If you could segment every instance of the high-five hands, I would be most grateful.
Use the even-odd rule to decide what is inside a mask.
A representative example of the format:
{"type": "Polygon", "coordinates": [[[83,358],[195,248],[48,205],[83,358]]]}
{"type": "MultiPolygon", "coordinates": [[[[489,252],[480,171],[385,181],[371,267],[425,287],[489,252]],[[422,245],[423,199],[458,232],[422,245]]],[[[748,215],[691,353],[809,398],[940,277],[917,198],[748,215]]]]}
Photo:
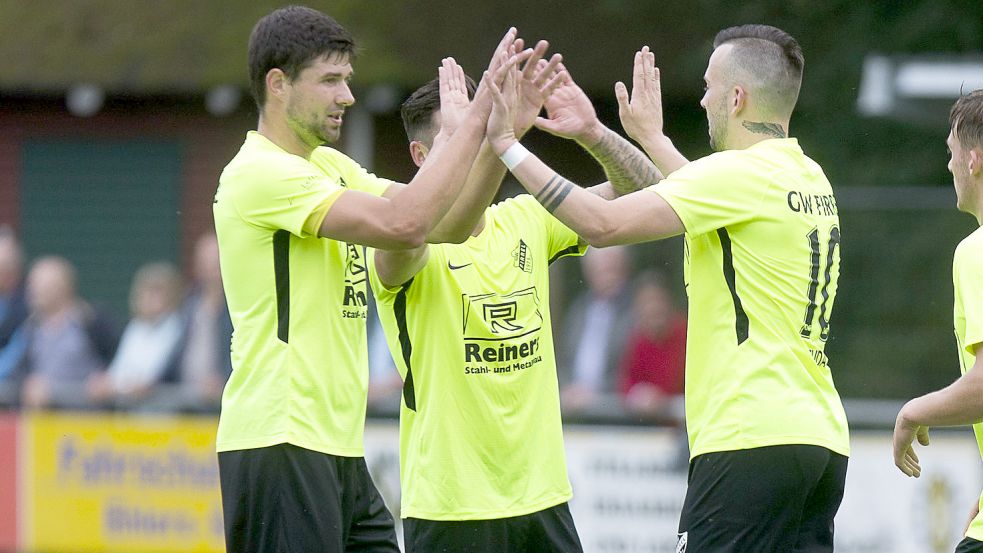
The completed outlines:
{"type": "Polygon", "coordinates": [[[641,143],[659,138],[663,135],[664,125],[662,103],[660,73],[654,62],[654,54],[645,46],[635,54],[633,70],[633,84],[630,96],[625,84],[619,81],[615,86],[615,92],[619,106],[619,115],[624,129],[628,136],[641,143]]]}
{"type": "Polygon", "coordinates": [[[553,54],[548,61],[543,58],[549,46],[548,41],[540,40],[533,49],[532,55],[525,61],[519,82],[518,110],[516,114],[515,132],[520,139],[533,125],[542,109],[546,98],[546,85],[561,69],[562,56],[558,54],[553,54]]]}
{"type": "Polygon", "coordinates": [[[475,94],[474,103],[479,115],[484,118],[491,112],[491,95],[488,87],[487,76],[496,75],[499,69],[510,63],[519,63],[530,58],[535,53],[533,49],[522,49],[524,42],[517,37],[517,30],[512,26],[499,43],[479,84],[475,94]]]}
{"type": "Polygon", "coordinates": [[[521,56],[514,55],[499,67],[494,73],[486,72],[482,80],[487,83],[493,99],[493,108],[488,120],[486,138],[496,153],[500,154],[517,140],[516,136],[517,122],[520,112],[525,111],[526,116],[531,118],[529,106],[534,105],[529,102],[531,96],[548,98],[563,79],[564,72],[557,70],[560,59],[556,56],[543,66],[540,59],[534,64],[528,61],[521,74],[518,65],[523,60],[521,56]],[[527,83],[523,84],[523,73],[532,66],[527,83]],[[535,93],[531,87],[535,87],[535,93]]]}
{"type": "MultiPolygon", "coordinates": [[[[440,99],[441,127],[435,142],[441,141],[451,135],[468,116],[486,118],[491,110],[491,98],[486,79],[482,79],[475,93],[473,102],[468,100],[464,70],[450,57],[443,60],[438,72],[440,99]]],[[[496,47],[485,74],[492,75],[504,64],[517,63],[530,58],[534,53],[533,49],[522,49],[523,41],[517,37],[517,31],[513,26],[506,33],[496,47]]],[[[539,53],[540,59],[545,50],[543,48],[539,53]]]]}
{"type": "Polygon", "coordinates": [[[559,67],[560,73],[551,94],[544,100],[548,118],[537,118],[535,123],[536,127],[549,133],[560,137],[575,140],[586,147],[594,146],[603,136],[604,129],[590,100],[584,92],[574,81],[561,63],[559,67]]]}
{"type": "Polygon", "coordinates": [[[482,79],[487,85],[493,99],[492,110],[487,122],[486,138],[494,151],[500,155],[510,146],[517,141],[515,131],[515,123],[518,110],[519,84],[520,77],[514,55],[509,62],[503,64],[492,74],[486,71],[482,79]]]}
{"type": "Polygon", "coordinates": [[[468,115],[470,103],[463,68],[451,57],[442,59],[442,65],[438,69],[439,91],[440,98],[441,132],[449,136],[458,128],[468,115]]]}

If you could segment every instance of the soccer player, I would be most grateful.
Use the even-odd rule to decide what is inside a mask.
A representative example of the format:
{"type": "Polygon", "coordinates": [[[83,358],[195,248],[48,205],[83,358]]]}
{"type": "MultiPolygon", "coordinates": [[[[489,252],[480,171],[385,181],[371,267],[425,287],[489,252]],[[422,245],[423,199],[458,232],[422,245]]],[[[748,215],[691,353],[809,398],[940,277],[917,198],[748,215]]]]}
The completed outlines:
{"type": "Polygon", "coordinates": [[[685,233],[685,274],[689,299],[686,381],[686,413],[691,452],[689,484],[681,516],[677,551],[725,552],[833,551],[833,518],[841,503],[849,450],[847,421],[824,354],[839,272],[840,234],[835,198],[823,171],[787,133],[801,83],[803,56],[798,43],[785,32],[769,26],[748,25],[720,31],[705,74],[706,92],[701,103],[708,115],[711,144],[718,153],[687,163],[662,134],[660,83],[647,47],[636,54],[632,98],[620,82],[616,89],[625,130],[648,151],[667,179],[647,189],[609,201],[576,187],[525,150],[513,135],[516,90],[492,88],[496,99],[486,138],[529,192],[568,227],[595,246],[651,241],[685,233]]]}
{"type": "MultiPolygon", "coordinates": [[[[918,477],[922,471],[912,443],[917,438],[920,444],[929,446],[929,426],[972,425],[983,456],[983,361],[980,348],[983,343],[983,272],[983,226],[962,240],[955,251],[953,265],[954,303],[954,323],[962,376],[947,387],[914,399],[905,404],[898,415],[894,432],[894,460],[897,467],[908,476],[918,477]]],[[[957,199],[957,208],[974,216],[979,224],[983,225],[983,88],[958,99],[950,111],[950,132],[946,141],[950,156],[948,170],[952,173],[957,199]]],[[[974,505],[964,538],[955,549],[956,553],[983,553],[983,515],[979,515],[982,499],[974,505]]]]}
{"type": "MultiPolygon", "coordinates": [[[[406,553],[494,551],[523,552],[581,552],[582,548],[567,503],[572,494],[566,471],[549,305],[549,265],[561,256],[582,254],[586,246],[578,236],[550,215],[528,194],[489,207],[465,243],[432,245],[405,251],[370,250],[369,274],[388,343],[404,380],[400,430],[401,483],[406,553]]],[[[641,151],[600,124],[587,96],[569,79],[562,82],[546,107],[570,137],[581,139],[595,135],[590,150],[602,164],[612,182],[594,186],[592,192],[614,198],[620,190],[635,190],[659,179],[656,168],[641,151]]],[[[425,166],[433,136],[448,116],[439,106],[436,81],[417,90],[401,107],[414,163],[425,166]]],[[[537,63],[535,53],[524,68],[519,85],[522,97],[516,132],[520,136],[533,124],[544,100],[540,91],[560,59],[537,63]]],[[[492,190],[485,200],[490,203],[506,169],[490,149],[483,147],[470,174],[486,184],[473,190],[492,190]]]]}
{"type": "MultiPolygon", "coordinates": [[[[260,112],[257,131],[249,132],[240,151],[223,171],[213,205],[225,291],[235,330],[232,343],[233,372],[224,391],[217,441],[227,549],[231,552],[314,551],[398,551],[392,518],[366,470],[362,443],[368,373],[365,337],[366,281],[363,244],[398,249],[418,246],[427,240],[463,239],[484,207],[462,210],[465,222],[463,237],[447,212],[460,190],[483,136],[491,99],[483,92],[469,105],[464,87],[454,87],[447,77],[456,64],[446,58],[440,70],[442,100],[451,108],[463,104],[467,110],[452,136],[441,135],[427,163],[406,187],[371,175],[343,154],[324,145],[339,139],[344,112],[355,100],[349,88],[355,44],[348,32],[329,16],[306,7],[288,7],[272,12],[257,23],[248,42],[251,89],[260,112]]],[[[491,70],[508,61],[515,33],[511,29],[498,47],[491,70]]]]}

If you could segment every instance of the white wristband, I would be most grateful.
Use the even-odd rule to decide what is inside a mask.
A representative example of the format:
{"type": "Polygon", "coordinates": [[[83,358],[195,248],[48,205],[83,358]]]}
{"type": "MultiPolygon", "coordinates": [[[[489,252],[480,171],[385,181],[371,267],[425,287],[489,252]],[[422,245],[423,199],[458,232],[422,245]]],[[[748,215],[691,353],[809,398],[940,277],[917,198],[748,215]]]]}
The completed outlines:
{"type": "Polygon", "coordinates": [[[500,158],[510,172],[531,154],[520,142],[516,141],[500,156],[500,158]]]}

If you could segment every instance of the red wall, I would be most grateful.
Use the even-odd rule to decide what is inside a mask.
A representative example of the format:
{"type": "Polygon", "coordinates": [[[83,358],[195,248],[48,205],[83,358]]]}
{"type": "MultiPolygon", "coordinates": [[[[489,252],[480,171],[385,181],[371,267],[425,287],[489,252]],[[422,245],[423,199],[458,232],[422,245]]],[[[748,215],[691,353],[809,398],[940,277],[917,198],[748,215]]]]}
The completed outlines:
{"type": "Polygon", "coordinates": [[[17,443],[17,429],[18,419],[16,414],[4,413],[0,415],[0,551],[14,551],[17,546],[17,504],[18,500],[17,491],[18,480],[17,459],[18,450],[17,443]]]}

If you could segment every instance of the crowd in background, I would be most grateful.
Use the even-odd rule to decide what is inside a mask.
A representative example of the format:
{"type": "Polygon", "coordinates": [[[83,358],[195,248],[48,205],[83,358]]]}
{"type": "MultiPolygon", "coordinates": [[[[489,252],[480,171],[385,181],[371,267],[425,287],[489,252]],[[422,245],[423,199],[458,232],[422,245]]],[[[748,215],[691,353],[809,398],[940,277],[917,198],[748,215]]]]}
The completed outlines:
{"type": "Polygon", "coordinates": [[[187,284],[179,268],[168,262],[145,263],[134,274],[129,294],[130,320],[122,327],[108,311],[78,296],[76,269],[67,258],[43,255],[27,263],[17,237],[9,230],[0,229],[0,402],[33,410],[52,407],[184,411],[182,412],[217,411],[225,381],[231,372],[230,345],[232,328],[222,286],[215,235],[204,235],[198,239],[187,284]]]}
{"type": "MultiPolygon", "coordinates": [[[[68,259],[42,255],[28,263],[16,236],[10,229],[0,229],[0,404],[28,408],[80,408],[196,412],[217,412],[225,382],[232,369],[230,350],[232,327],[222,287],[217,242],[213,233],[198,237],[190,267],[183,271],[169,262],[148,262],[134,273],[129,294],[130,319],[123,327],[105,310],[78,295],[76,269],[68,259]]],[[[604,406],[641,418],[672,422],[681,419],[686,318],[675,303],[662,275],[650,271],[634,274],[628,248],[591,249],[580,261],[584,284],[567,303],[562,320],[554,321],[559,385],[564,414],[588,413],[604,406]]],[[[370,407],[396,408],[401,383],[376,320],[370,323],[370,407]]]]}

